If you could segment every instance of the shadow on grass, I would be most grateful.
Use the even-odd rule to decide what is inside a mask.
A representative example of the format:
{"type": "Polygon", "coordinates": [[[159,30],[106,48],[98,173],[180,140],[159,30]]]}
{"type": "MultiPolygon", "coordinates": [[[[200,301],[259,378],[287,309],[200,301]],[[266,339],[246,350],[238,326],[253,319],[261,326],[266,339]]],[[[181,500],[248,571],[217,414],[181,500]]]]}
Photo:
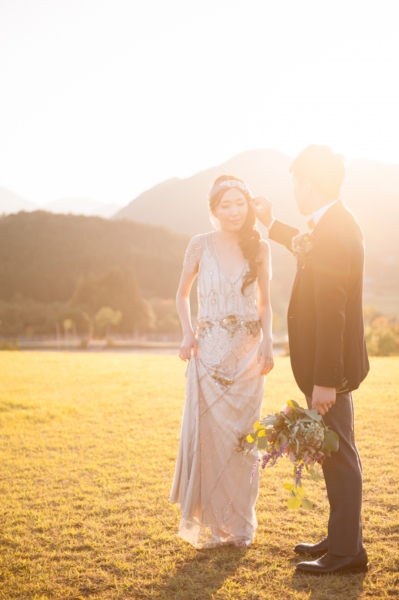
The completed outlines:
{"type": "Polygon", "coordinates": [[[292,577],[291,588],[297,592],[305,591],[310,592],[308,600],[341,600],[345,597],[345,600],[356,600],[362,596],[364,589],[364,580],[368,573],[359,573],[355,574],[345,573],[324,576],[312,575],[307,575],[296,572],[292,577]]]}
{"type": "Polygon", "coordinates": [[[176,573],[154,592],[153,597],[162,600],[179,598],[189,600],[196,599],[204,600],[212,598],[215,593],[222,587],[226,579],[232,576],[245,556],[247,551],[230,547],[198,551],[195,556],[184,562],[179,566],[176,573]]]}

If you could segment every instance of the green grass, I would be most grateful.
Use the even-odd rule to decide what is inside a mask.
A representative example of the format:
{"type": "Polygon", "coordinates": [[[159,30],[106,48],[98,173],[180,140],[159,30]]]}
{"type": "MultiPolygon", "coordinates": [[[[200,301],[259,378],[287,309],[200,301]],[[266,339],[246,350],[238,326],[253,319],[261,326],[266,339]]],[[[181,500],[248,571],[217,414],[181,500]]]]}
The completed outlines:
{"type": "MultiPolygon", "coordinates": [[[[0,529],[0,598],[8,600],[60,599],[179,599],[183,600],[278,599],[346,600],[396,597],[399,593],[399,492],[397,456],[399,433],[399,358],[373,359],[371,374],[356,395],[357,441],[363,460],[365,484],[364,503],[364,533],[372,569],[365,575],[330,576],[325,578],[294,575],[294,566],[299,559],[291,550],[298,541],[316,541],[326,532],[327,504],[324,485],[308,484],[309,496],[316,504],[314,512],[290,512],[285,508],[286,492],[281,488],[292,472],[288,462],[262,473],[260,495],[257,506],[259,526],[255,543],[247,550],[230,547],[205,551],[195,550],[175,536],[180,514],[168,501],[177,450],[184,393],[184,365],[175,357],[145,355],[28,353],[2,352],[0,358],[0,529]]],[[[275,369],[267,381],[263,414],[280,408],[291,396],[304,404],[293,380],[287,358],[277,358],[275,369]]]]}

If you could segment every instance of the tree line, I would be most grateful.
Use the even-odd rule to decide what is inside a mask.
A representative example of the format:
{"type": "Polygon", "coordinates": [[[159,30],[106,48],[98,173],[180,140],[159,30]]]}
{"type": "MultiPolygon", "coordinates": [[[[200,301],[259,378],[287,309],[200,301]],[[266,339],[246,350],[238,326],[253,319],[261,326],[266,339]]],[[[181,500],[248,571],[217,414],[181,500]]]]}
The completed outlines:
{"type": "MultiPolygon", "coordinates": [[[[96,217],[54,214],[43,211],[0,216],[0,337],[11,338],[23,335],[52,335],[71,330],[84,337],[105,335],[112,332],[127,334],[152,331],[164,334],[181,331],[174,300],[180,275],[184,253],[189,238],[160,227],[123,220],[112,221],[96,217]]],[[[399,354],[399,326],[397,318],[386,318],[373,308],[367,307],[365,311],[366,337],[369,353],[376,355],[399,354]]],[[[289,256],[283,256],[278,262],[275,272],[284,268],[284,276],[275,275],[272,292],[273,307],[283,314],[293,271],[293,261],[288,262],[289,256]]],[[[285,319],[275,314],[274,329],[278,328],[285,319]]],[[[194,290],[191,296],[195,315],[196,299],[194,290]]]]}
{"type": "Polygon", "coordinates": [[[44,211],[29,212],[0,217],[0,336],[13,336],[28,334],[53,334],[67,319],[72,320],[78,334],[101,334],[106,327],[107,314],[113,330],[122,333],[153,330],[159,325],[161,331],[176,329],[178,325],[171,299],[175,295],[188,238],[159,227],[132,222],[127,220],[111,221],[97,217],[52,214],[44,211]],[[102,308],[108,308],[121,316],[117,319],[109,312],[102,312],[102,319],[98,315],[102,308]]]}

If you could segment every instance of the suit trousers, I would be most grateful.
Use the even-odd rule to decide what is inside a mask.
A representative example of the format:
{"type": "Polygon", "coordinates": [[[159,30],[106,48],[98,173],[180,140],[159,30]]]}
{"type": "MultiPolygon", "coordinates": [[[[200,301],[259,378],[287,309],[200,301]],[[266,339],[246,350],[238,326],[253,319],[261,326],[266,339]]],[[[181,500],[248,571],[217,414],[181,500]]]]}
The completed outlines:
{"type": "MultiPolygon", "coordinates": [[[[339,451],[331,453],[331,457],[326,457],[323,465],[323,469],[330,509],[328,528],[329,552],[335,555],[348,557],[355,556],[361,552],[363,548],[361,515],[362,501],[362,463],[354,440],[354,411],[352,393],[337,394],[335,403],[323,418],[326,425],[339,435],[339,451]]],[[[311,398],[306,396],[308,407],[311,408],[311,398]]]]}

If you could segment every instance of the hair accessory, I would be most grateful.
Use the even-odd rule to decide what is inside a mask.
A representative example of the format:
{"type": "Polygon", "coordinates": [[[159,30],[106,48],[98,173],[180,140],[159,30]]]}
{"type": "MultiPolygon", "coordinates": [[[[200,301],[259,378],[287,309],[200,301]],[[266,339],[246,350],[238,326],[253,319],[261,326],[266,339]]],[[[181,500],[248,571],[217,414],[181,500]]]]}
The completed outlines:
{"type": "Polygon", "coordinates": [[[229,179],[231,180],[226,180],[219,182],[213,186],[209,193],[209,197],[211,197],[223,188],[237,188],[247,193],[252,197],[252,194],[247,185],[243,182],[233,179],[229,179]]]}

